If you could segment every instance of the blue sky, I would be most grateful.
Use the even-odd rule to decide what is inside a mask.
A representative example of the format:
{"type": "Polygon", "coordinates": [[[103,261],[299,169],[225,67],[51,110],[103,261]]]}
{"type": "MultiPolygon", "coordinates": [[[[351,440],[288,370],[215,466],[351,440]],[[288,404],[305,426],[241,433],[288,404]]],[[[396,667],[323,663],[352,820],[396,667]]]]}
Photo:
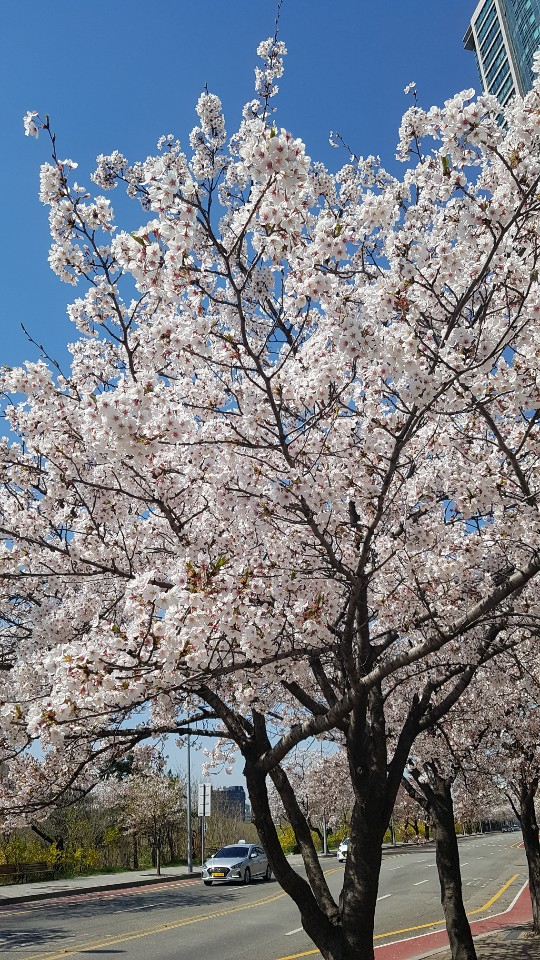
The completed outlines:
{"type": "MultiPolygon", "coordinates": [[[[114,5],[98,0],[88,4],[77,0],[3,0],[0,53],[2,150],[0,264],[3,297],[0,315],[0,362],[11,365],[36,356],[21,331],[21,322],[57,358],[65,363],[65,343],[74,337],[64,309],[75,292],[49,272],[47,212],[37,199],[39,165],[49,158],[47,141],[24,138],[21,117],[30,108],[49,114],[58,137],[59,155],[78,161],[77,180],[90,187],[89,175],[97,155],[118,149],[133,162],[154,152],[158,136],[172,132],[185,143],[195,122],[194,106],[205,82],[224,102],[228,132],[235,130],[243,103],[252,98],[256,44],[274,32],[275,0],[118,0],[114,5]]],[[[289,49],[278,105],[278,123],[303,139],[311,156],[335,169],[346,158],[328,146],[328,132],[336,129],[359,155],[379,154],[386,165],[392,165],[400,117],[409,102],[402,89],[414,79],[424,107],[444,100],[460,89],[478,84],[474,59],[461,42],[476,0],[469,0],[283,0],[279,33],[289,49]]]]}
{"type": "MultiPolygon", "coordinates": [[[[236,130],[243,104],[254,96],[253,76],[258,42],[273,34],[276,0],[118,0],[115,4],[74,0],[3,0],[0,57],[2,149],[0,259],[2,306],[0,313],[0,364],[13,365],[38,356],[21,331],[21,323],[65,366],[67,341],[75,338],[64,308],[78,292],[62,283],[48,270],[48,214],[37,198],[39,165],[49,159],[48,140],[24,138],[22,118],[27,109],[50,115],[60,155],[78,161],[77,180],[89,187],[96,156],[118,148],[132,162],[153,153],[159,136],[172,132],[189,148],[188,135],[197,120],[193,108],[204,85],[222,98],[229,134],[236,130]]],[[[477,0],[283,0],[279,33],[289,49],[278,100],[277,122],[305,141],[309,155],[335,169],[347,159],[328,145],[329,131],[338,131],[358,155],[379,154],[384,164],[395,169],[394,153],[400,117],[410,103],[402,88],[415,80],[423,107],[442,102],[460,89],[479,85],[474,58],[461,44],[477,0]]],[[[136,207],[129,230],[138,226],[140,213],[136,207]]],[[[239,782],[236,774],[231,778],[219,777],[219,782],[239,782]]]]}

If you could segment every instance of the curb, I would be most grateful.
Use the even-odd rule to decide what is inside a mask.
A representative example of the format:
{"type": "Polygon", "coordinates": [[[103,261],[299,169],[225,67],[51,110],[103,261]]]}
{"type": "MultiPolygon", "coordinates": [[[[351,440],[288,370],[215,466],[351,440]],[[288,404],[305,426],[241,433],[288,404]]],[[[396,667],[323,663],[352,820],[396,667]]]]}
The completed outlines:
{"type": "Polygon", "coordinates": [[[173,883],[181,883],[195,879],[200,878],[200,873],[190,873],[180,877],[163,875],[144,879],[134,879],[130,881],[123,881],[118,883],[98,884],[86,887],[48,891],[17,895],[4,898],[0,897],[0,912],[3,907],[9,907],[13,905],[43,900],[51,900],[83,896],[90,894],[124,889],[129,890],[148,886],[169,885],[173,883]]]}

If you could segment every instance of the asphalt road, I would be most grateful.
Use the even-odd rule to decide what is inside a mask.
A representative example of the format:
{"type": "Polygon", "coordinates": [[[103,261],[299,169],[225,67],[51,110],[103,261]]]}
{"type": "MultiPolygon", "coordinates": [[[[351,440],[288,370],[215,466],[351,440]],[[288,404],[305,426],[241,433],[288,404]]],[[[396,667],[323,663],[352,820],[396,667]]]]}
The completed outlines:
{"type": "MultiPolygon", "coordinates": [[[[256,882],[249,886],[204,886],[200,880],[182,880],[154,887],[80,895],[64,899],[41,901],[0,910],[0,956],[14,960],[82,960],[91,956],[104,960],[274,960],[308,952],[313,946],[301,929],[298,911],[275,882],[256,882]]],[[[401,939],[432,930],[442,917],[434,848],[430,845],[386,851],[383,862],[376,922],[377,944],[401,939]]],[[[509,905],[527,877],[524,851],[518,847],[520,833],[464,838],[460,843],[463,883],[467,909],[475,917],[501,912],[509,905]]],[[[334,859],[327,859],[325,866],[332,891],[337,895],[344,868],[334,859]]],[[[292,864],[300,871],[300,858],[292,864]]]]}

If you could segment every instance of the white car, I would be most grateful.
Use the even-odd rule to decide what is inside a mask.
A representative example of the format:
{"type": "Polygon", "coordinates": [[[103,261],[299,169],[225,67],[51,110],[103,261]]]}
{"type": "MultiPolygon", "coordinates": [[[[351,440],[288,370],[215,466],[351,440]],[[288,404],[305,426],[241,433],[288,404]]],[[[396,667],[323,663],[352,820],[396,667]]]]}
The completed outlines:
{"type": "Polygon", "coordinates": [[[350,840],[349,838],[344,838],[338,847],[337,856],[338,861],[343,863],[346,859],[350,840]]]}
{"type": "Polygon", "coordinates": [[[225,883],[238,882],[249,884],[253,878],[260,878],[268,881],[272,879],[272,870],[262,847],[239,840],[236,844],[223,847],[203,864],[202,877],[203,883],[208,886],[215,882],[225,883]]]}

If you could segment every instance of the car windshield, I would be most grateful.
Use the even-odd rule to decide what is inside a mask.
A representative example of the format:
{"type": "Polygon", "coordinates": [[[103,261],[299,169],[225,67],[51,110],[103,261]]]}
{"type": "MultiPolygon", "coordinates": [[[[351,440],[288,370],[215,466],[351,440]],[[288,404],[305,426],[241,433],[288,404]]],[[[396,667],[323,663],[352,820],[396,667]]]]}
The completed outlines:
{"type": "Polygon", "coordinates": [[[237,858],[241,859],[248,856],[249,848],[248,846],[227,846],[220,849],[214,856],[214,858],[237,858]]]}

